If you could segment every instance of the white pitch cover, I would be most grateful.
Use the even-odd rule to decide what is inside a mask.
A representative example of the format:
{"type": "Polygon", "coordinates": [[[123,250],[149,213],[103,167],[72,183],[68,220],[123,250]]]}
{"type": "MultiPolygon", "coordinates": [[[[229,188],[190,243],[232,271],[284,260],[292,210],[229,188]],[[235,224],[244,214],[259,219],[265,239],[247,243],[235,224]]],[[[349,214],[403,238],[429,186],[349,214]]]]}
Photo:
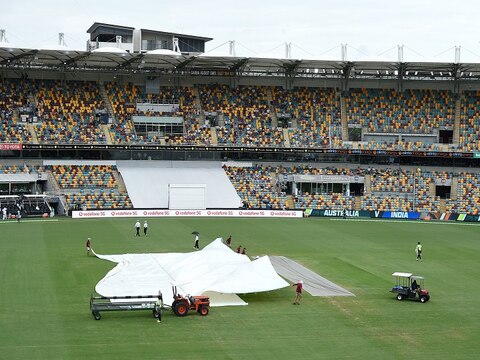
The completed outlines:
{"type": "Polygon", "coordinates": [[[116,267],[109,272],[96,286],[95,291],[102,296],[135,296],[156,294],[161,290],[165,304],[170,304],[173,300],[172,285],[177,286],[178,292],[184,295],[197,295],[206,294],[210,296],[211,306],[247,305],[236,294],[261,292],[279,289],[290,285],[277,274],[267,255],[251,261],[248,256],[239,254],[228,248],[219,237],[201,250],[187,253],[163,253],[104,255],[95,254],[97,257],[117,263],[116,267]]]}

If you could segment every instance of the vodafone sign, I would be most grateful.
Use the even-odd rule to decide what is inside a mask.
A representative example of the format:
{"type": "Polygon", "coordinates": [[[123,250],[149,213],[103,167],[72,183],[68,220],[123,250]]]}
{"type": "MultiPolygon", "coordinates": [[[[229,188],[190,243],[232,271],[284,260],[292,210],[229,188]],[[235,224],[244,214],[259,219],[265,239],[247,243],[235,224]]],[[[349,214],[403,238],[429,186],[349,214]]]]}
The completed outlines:
{"type": "Polygon", "coordinates": [[[72,211],[72,218],[76,219],[89,218],[118,218],[141,217],[266,217],[270,218],[274,217],[285,218],[301,218],[303,213],[302,211],[290,210],[251,210],[247,209],[241,210],[165,210],[143,209],[136,209],[132,210],[103,210],[99,211],[95,210],[89,211],[72,211]]]}

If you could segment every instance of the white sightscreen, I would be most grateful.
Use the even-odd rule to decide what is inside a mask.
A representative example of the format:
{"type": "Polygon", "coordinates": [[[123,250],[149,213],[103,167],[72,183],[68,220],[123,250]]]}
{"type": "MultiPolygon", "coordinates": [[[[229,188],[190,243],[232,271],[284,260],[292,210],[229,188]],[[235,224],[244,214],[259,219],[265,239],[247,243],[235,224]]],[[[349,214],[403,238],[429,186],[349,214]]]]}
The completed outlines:
{"type": "Polygon", "coordinates": [[[195,209],[197,210],[206,209],[206,184],[169,184],[169,209],[195,209]]]}

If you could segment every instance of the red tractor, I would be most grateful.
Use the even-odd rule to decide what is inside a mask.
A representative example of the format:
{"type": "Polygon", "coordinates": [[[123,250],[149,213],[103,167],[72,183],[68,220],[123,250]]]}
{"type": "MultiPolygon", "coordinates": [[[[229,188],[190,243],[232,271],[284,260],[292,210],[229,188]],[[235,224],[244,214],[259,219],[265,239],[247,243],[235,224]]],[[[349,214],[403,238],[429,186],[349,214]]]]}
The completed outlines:
{"type": "Polygon", "coordinates": [[[172,309],[175,314],[182,317],[187,315],[190,309],[196,311],[203,316],[207,316],[209,312],[210,302],[208,296],[189,296],[185,297],[177,293],[176,285],[172,287],[173,292],[173,296],[174,300],[171,306],[172,309]]]}

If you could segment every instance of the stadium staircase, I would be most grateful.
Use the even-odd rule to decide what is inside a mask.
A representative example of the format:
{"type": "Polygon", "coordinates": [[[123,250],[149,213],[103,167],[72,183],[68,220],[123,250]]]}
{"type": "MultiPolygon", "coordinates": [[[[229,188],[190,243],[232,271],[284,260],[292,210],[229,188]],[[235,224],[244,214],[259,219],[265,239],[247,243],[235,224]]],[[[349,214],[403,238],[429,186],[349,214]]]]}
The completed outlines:
{"type": "Polygon", "coordinates": [[[436,194],[436,186],[434,182],[430,182],[429,187],[429,196],[435,196],[436,194]]]}
{"type": "Polygon", "coordinates": [[[341,117],[342,136],[342,140],[344,141],[348,141],[348,127],[347,118],[346,103],[345,99],[341,94],[340,97],[341,117]]]}
{"type": "Polygon", "coordinates": [[[38,106],[38,102],[35,96],[31,93],[30,92],[27,96],[27,99],[30,104],[34,104],[36,109],[38,106]]]}
{"type": "MultiPolygon", "coordinates": [[[[292,125],[291,125],[293,129],[297,129],[298,125],[297,118],[295,115],[291,120],[292,121],[292,125]]],[[[312,116],[314,116],[313,110],[313,106],[311,109],[312,116]]]]}
{"type": "MultiPolygon", "coordinates": [[[[31,123],[27,123],[25,124],[32,138],[32,142],[35,144],[39,144],[38,139],[35,131],[35,127],[31,123]]],[[[12,120],[16,122],[17,124],[20,123],[21,123],[19,113],[19,111],[16,107],[13,111],[13,113],[12,120]]]]}
{"type": "Polygon", "coordinates": [[[439,204],[439,211],[443,213],[447,212],[446,211],[446,199],[440,199],[439,204]]]}
{"type": "Polygon", "coordinates": [[[13,109],[13,113],[12,120],[16,122],[17,123],[21,122],[20,121],[19,111],[18,108],[14,108],[16,109],[13,109]]]}
{"type": "Polygon", "coordinates": [[[57,209],[57,215],[64,215],[68,212],[68,208],[65,196],[64,191],[62,191],[57,181],[51,172],[52,171],[46,170],[47,176],[46,188],[44,189],[44,193],[48,195],[53,195],[58,198],[60,206],[57,209]]]}
{"type": "Polygon", "coordinates": [[[118,170],[112,169],[112,174],[117,184],[117,188],[120,194],[121,193],[127,193],[127,191],[125,183],[123,179],[123,178],[118,170]]]}
{"type": "Polygon", "coordinates": [[[107,109],[109,118],[115,123],[116,121],[115,113],[112,105],[110,101],[104,85],[103,83],[99,83],[99,88],[100,94],[105,105],[107,109]]]}
{"type": "Polygon", "coordinates": [[[361,198],[363,197],[359,196],[355,196],[354,201],[355,199],[354,205],[355,203],[355,210],[360,211],[361,209],[361,198]]]}
{"type": "Polygon", "coordinates": [[[201,110],[202,110],[201,100],[200,96],[200,92],[198,86],[194,86],[193,89],[193,91],[195,99],[195,104],[198,110],[200,110],[200,112],[203,113],[201,110]]]}
{"type": "Polygon", "coordinates": [[[223,127],[225,124],[224,116],[221,112],[219,115],[218,113],[217,122],[217,126],[219,127],[223,127]]]}
{"type": "Polygon", "coordinates": [[[272,104],[273,100],[272,88],[270,86],[267,91],[267,98],[269,106],[270,111],[270,115],[272,122],[272,126],[274,129],[278,128],[278,119],[275,108],[272,104]]]}
{"type": "Polygon", "coordinates": [[[59,185],[57,181],[51,172],[52,171],[48,171],[48,177],[47,186],[46,190],[55,194],[56,195],[57,195],[61,194],[61,190],[59,185]]]}
{"type": "Polygon", "coordinates": [[[285,204],[287,209],[295,209],[295,202],[293,196],[294,195],[287,195],[286,198],[286,202],[285,204]]]}
{"type": "Polygon", "coordinates": [[[456,176],[452,178],[451,186],[451,190],[450,199],[453,200],[457,200],[458,190],[458,179],[456,176]]]}
{"type": "MultiPolygon", "coordinates": [[[[38,102],[36,98],[33,93],[29,93],[27,96],[27,101],[28,99],[29,104],[33,104],[35,108],[38,108],[38,102]]],[[[34,116],[38,115],[35,112],[34,116]]],[[[38,121],[41,119],[36,120],[38,121]]]]}
{"type": "Polygon", "coordinates": [[[210,130],[210,132],[212,140],[212,144],[213,146],[217,146],[218,145],[218,141],[217,132],[215,127],[212,127],[210,130]]]}
{"type": "Polygon", "coordinates": [[[106,142],[108,145],[112,145],[113,144],[110,131],[110,125],[108,124],[103,124],[102,123],[101,128],[105,136],[106,142]]]}
{"type": "Polygon", "coordinates": [[[455,105],[454,125],[453,134],[453,144],[459,144],[460,128],[461,107],[461,100],[460,98],[456,100],[455,105]]]}
{"type": "Polygon", "coordinates": [[[289,132],[287,128],[283,128],[284,147],[286,148],[290,148],[290,145],[289,132]]]}
{"type": "Polygon", "coordinates": [[[367,174],[366,176],[365,174],[365,182],[364,186],[365,190],[365,195],[371,195],[371,175],[367,174]]]}
{"type": "Polygon", "coordinates": [[[201,121],[201,123],[205,123],[205,117],[202,106],[200,96],[200,92],[198,88],[198,86],[194,86],[193,89],[193,91],[195,99],[195,106],[198,111],[198,117],[201,121]]]}
{"type": "Polygon", "coordinates": [[[31,123],[27,123],[27,128],[29,132],[31,135],[32,139],[32,143],[35,144],[39,144],[39,143],[35,129],[35,126],[31,123]]]}

